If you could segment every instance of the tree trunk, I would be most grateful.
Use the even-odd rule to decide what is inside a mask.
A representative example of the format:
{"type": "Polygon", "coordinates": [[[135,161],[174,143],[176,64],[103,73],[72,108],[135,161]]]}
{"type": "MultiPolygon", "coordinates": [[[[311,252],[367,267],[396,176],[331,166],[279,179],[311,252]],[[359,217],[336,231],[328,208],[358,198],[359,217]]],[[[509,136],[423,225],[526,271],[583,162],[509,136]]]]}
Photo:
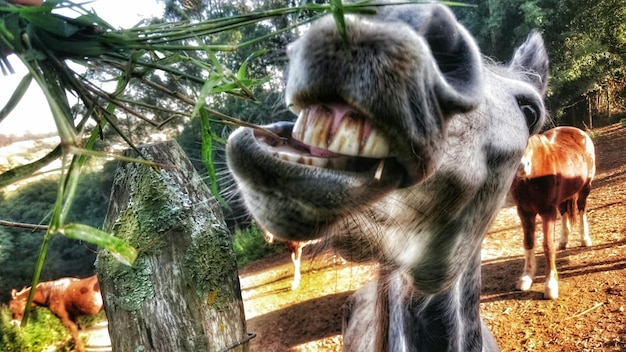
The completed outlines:
{"type": "Polygon", "coordinates": [[[592,112],[593,106],[591,106],[591,98],[590,100],[588,96],[587,99],[587,117],[589,121],[589,125],[587,127],[588,129],[592,129],[593,127],[593,116],[592,112]]]}
{"type": "MultiPolygon", "coordinates": [[[[164,168],[153,168],[144,164],[121,162],[116,172],[105,226],[107,230],[124,239],[138,250],[139,254],[132,268],[120,263],[108,252],[102,251],[98,254],[97,267],[107,315],[113,351],[125,352],[134,351],[182,352],[187,351],[248,351],[248,345],[244,312],[232,243],[219,206],[177,143],[169,142],[140,147],[141,153],[153,161],[172,166],[164,168]]],[[[138,157],[134,152],[125,152],[127,156],[138,157]]]]}
{"type": "Polygon", "coordinates": [[[611,82],[607,83],[606,96],[607,117],[607,120],[610,121],[611,117],[611,94],[610,90],[611,82]]]}

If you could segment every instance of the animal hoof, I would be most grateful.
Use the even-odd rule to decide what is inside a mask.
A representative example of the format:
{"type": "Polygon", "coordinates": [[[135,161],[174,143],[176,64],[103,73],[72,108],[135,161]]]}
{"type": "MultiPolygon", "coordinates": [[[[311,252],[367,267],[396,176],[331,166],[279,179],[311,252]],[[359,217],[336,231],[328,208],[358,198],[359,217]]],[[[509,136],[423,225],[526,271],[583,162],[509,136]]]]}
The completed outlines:
{"type": "Polygon", "coordinates": [[[567,242],[561,243],[560,241],[559,246],[559,250],[563,250],[567,249],[567,242]]]}
{"type": "Polygon", "coordinates": [[[528,291],[529,290],[531,286],[533,281],[531,277],[527,275],[525,275],[519,278],[516,286],[518,290],[524,291],[528,291]]]}
{"type": "Polygon", "coordinates": [[[551,300],[559,299],[558,298],[558,288],[546,288],[546,289],[544,292],[544,299],[551,300]]]}
{"type": "Polygon", "coordinates": [[[592,242],[590,238],[586,238],[581,241],[581,245],[585,247],[590,247],[592,246],[592,242]]]}
{"type": "Polygon", "coordinates": [[[553,300],[558,298],[559,293],[558,282],[555,278],[552,278],[546,282],[544,293],[544,299],[548,299],[553,300]]]}

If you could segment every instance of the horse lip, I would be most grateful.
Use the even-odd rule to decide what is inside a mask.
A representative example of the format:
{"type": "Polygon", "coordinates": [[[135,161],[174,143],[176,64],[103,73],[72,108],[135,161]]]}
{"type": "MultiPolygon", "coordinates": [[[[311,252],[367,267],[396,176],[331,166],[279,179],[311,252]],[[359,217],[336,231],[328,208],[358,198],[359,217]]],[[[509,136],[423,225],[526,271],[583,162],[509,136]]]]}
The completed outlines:
{"type": "Polygon", "coordinates": [[[280,121],[267,125],[262,126],[261,125],[262,129],[255,130],[255,134],[260,135],[264,135],[270,137],[271,135],[262,130],[267,130],[282,138],[291,139],[291,134],[293,129],[294,123],[286,121],[280,121]]]}
{"type": "Polygon", "coordinates": [[[254,130],[254,136],[258,141],[262,141],[266,146],[275,147],[288,146],[303,152],[308,152],[308,147],[302,143],[299,142],[291,137],[291,134],[294,126],[294,122],[281,121],[269,125],[261,126],[263,128],[261,129],[254,130]],[[267,131],[273,133],[273,135],[266,132],[267,131]]]}

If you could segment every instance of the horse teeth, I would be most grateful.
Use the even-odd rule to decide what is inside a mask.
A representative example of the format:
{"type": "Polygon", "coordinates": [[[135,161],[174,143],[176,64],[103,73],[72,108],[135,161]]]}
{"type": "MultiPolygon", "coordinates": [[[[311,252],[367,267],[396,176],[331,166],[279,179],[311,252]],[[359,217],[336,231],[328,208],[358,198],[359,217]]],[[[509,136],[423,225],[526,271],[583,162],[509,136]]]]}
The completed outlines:
{"type": "Polygon", "coordinates": [[[371,125],[366,118],[348,109],[314,106],[301,110],[292,130],[292,138],[313,147],[339,154],[375,158],[384,158],[389,156],[389,144],[385,136],[371,125]]]}
{"type": "Polygon", "coordinates": [[[292,131],[292,138],[302,141],[304,137],[304,135],[308,122],[308,114],[309,110],[307,109],[302,109],[299,114],[292,131]]]}
{"type": "Polygon", "coordinates": [[[380,181],[384,167],[385,160],[383,158],[379,163],[376,170],[374,178],[376,181],[380,181]]]}
{"type": "Polygon", "coordinates": [[[291,153],[283,151],[277,151],[272,153],[273,156],[288,162],[317,167],[323,168],[327,167],[329,159],[309,156],[301,155],[302,154],[291,153]]]}
{"type": "Polygon", "coordinates": [[[363,142],[361,147],[360,154],[361,155],[373,158],[384,158],[389,156],[390,152],[389,148],[389,144],[384,136],[376,129],[372,129],[371,133],[366,137],[367,139],[363,142]]]}
{"type": "Polygon", "coordinates": [[[347,168],[348,158],[342,157],[334,157],[336,158],[332,158],[328,159],[328,163],[326,167],[327,168],[337,170],[344,170],[347,168]]]}
{"type": "Polygon", "coordinates": [[[295,123],[292,133],[292,138],[300,141],[308,145],[323,149],[328,149],[329,137],[330,136],[333,123],[333,117],[329,112],[318,109],[314,112],[309,109],[303,109],[295,123]]]}
{"type": "Polygon", "coordinates": [[[333,134],[328,136],[328,150],[345,155],[360,155],[361,141],[364,131],[364,126],[363,119],[353,118],[343,118],[335,130],[333,134]]]}
{"type": "Polygon", "coordinates": [[[328,163],[328,159],[313,157],[308,157],[307,165],[309,165],[322,168],[326,167],[328,163]]]}

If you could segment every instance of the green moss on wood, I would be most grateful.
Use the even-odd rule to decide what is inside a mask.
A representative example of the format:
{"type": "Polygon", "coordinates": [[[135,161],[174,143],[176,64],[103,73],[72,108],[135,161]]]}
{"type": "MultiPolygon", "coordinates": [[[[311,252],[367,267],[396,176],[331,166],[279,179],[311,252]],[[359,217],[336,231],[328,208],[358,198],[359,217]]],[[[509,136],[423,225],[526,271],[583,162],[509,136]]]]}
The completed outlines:
{"type": "MultiPolygon", "coordinates": [[[[230,281],[237,280],[236,261],[230,236],[221,215],[221,211],[212,198],[210,191],[198,176],[182,181],[174,178],[188,176],[161,170],[155,170],[146,165],[127,164],[119,168],[114,183],[127,190],[126,200],[121,200],[117,206],[122,210],[115,217],[111,230],[115,235],[125,240],[140,252],[136,263],[130,268],[118,263],[109,255],[100,255],[98,272],[106,272],[114,286],[117,297],[111,298],[117,307],[131,311],[139,309],[144,301],[154,296],[154,290],[150,281],[146,258],[150,258],[160,255],[166,246],[176,245],[167,236],[180,234],[184,237],[175,241],[184,248],[184,260],[182,264],[185,275],[194,281],[197,295],[210,304],[213,310],[222,311],[231,308],[233,295],[240,296],[232,292],[226,292],[239,285],[230,281]],[[194,189],[193,200],[189,199],[188,191],[182,187],[194,189]],[[140,283],[135,287],[131,287],[135,282],[140,283]]],[[[178,159],[170,162],[178,163],[178,159]]],[[[184,171],[186,167],[179,165],[184,171]]]]}
{"type": "Polygon", "coordinates": [[[197,287],[197,294],[202,297],[206,297],[209,304],[218,311],[228,308],[231,303],[233,293],[222,291],[232,286],[227,280],[232,277],[236,277],[236,262],[232,245],[228,231],[224,226],[214,222],[207,221],[204,225],[205,229],[200,233],[195,234],[193,241],[185,253],[185,267],[191,275],[197,287]],[[220,276],[214,273],[222,273],[220,276]]]}
{"type": "Polygon", "coordinates": [[[172,184],[164,181],[170,179],[162,172],[156,171],[145,165],[126,164],[124,168],[119,168],[115,182],[123,182],[129,184],[128,202],[122,209],[111,229],[115,235],[125,240],[137,249],[139,254],[135,264],[131,267],[119,263],[110,255],[100,255],[99,264],[99,271],[107,273],[113,283],[116,294],[111,299],[117,307],[131,311],[139,309],[143,301],[154,297],[154,291],[150,279],[150,272],[146,258],[158,254],[165,244],[162,235],[173,228],[180,226],[181,221],[187,216],[183,206],[177,198],[172,196],[172,184]]]}
{"type": "Polygon", "coordinates": [[[112,229],[116,235],[126,240],[141,252],[151,252],[163,244],[160,238],[160,234],[177,226],[186,216],[184,209],[184,201],[171,195],[178,193],[176,189],[171,189],[176,186],[164,171],[156,171],[145,165],[126,164],[123,174],[130,185],[129,204],[119,215],[112,229]]]}
{"type": "Polygon", "coordinates": [[[128,311],[135,311],[140,309],[144,301],[154,298],[155,293],[152,285],[150,276],[152,272],[145,256],[138,258],[132,267],[122,264],[110,255],[99,256],[97,264],[99,272],[106,272],[113,285],[115,292],[107,292],[106,300],[118,309],[122,309],[128,311]]]}

